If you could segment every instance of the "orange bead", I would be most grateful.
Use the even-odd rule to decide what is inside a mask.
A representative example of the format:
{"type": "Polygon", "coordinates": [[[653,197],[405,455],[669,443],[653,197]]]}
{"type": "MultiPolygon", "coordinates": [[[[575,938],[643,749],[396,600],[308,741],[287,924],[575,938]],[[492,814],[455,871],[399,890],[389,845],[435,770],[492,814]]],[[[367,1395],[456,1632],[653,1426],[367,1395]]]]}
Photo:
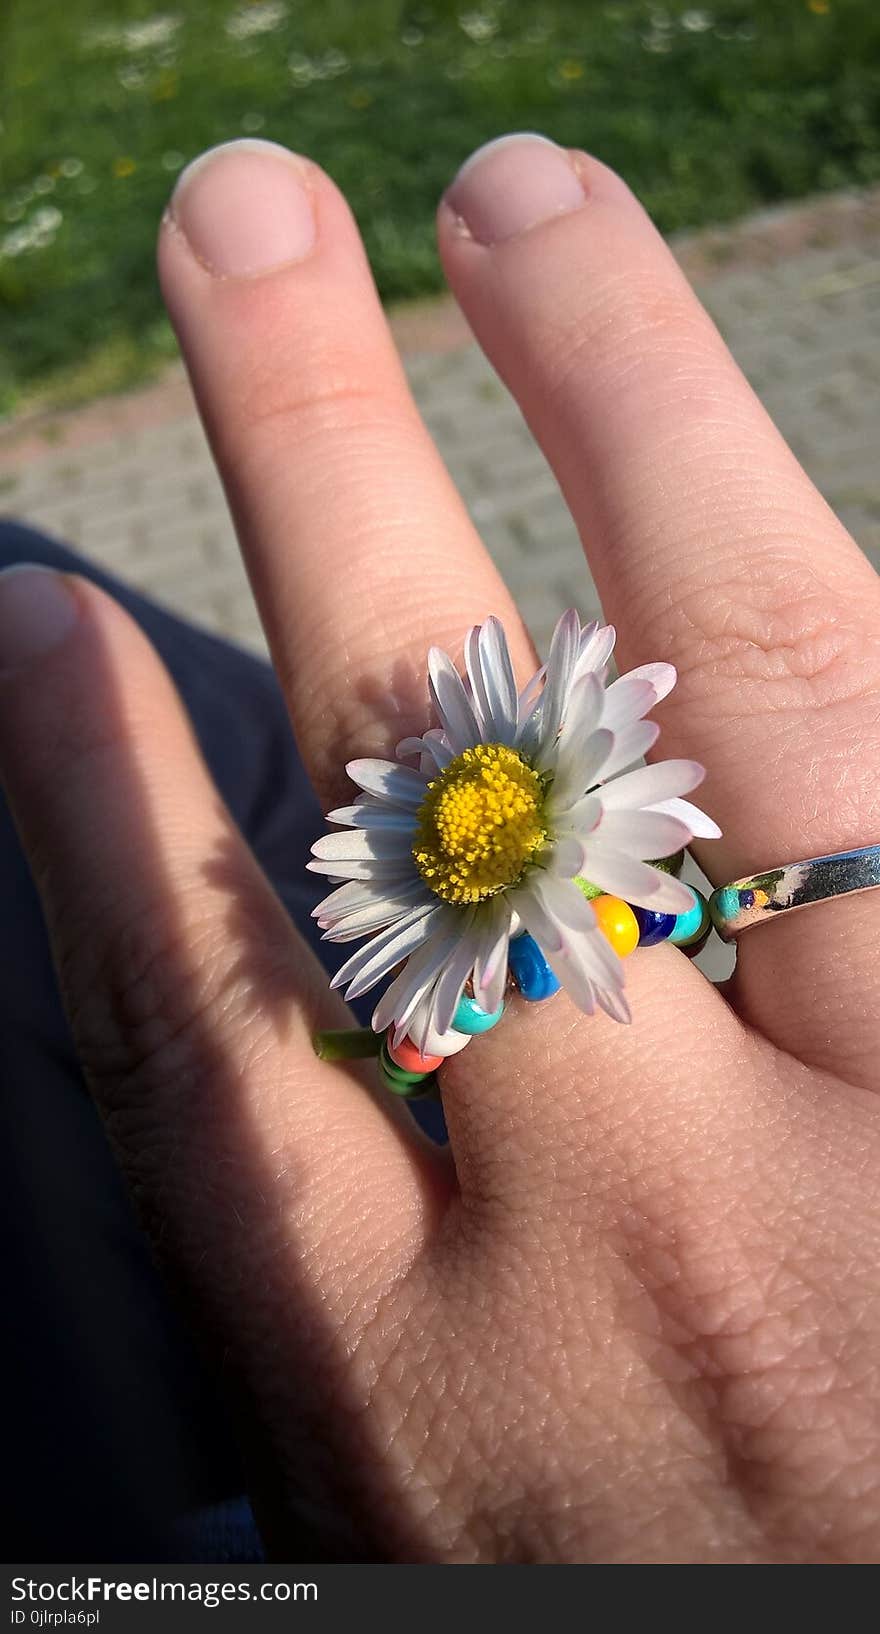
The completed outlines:
{"type": "Polygon", "coordinates": [[[422,1055],[411,1039],[406,1036],[397,1047],[392,1043],[389,1035],[387,1047],[391,1059],[403,1070],[409,1072],[431,1073],[443,1064],[444,1058],[436,1055],[422,1055]]]}
{"type": "Polygon", "coordinates": [[[640,931],[637,919],[631,907],[624,900],[608,895],[602,895],[593,899],[591,905],[596,915],[598,926],[612,947],[622,959],[627,956],[638,946],[640,931]]]}

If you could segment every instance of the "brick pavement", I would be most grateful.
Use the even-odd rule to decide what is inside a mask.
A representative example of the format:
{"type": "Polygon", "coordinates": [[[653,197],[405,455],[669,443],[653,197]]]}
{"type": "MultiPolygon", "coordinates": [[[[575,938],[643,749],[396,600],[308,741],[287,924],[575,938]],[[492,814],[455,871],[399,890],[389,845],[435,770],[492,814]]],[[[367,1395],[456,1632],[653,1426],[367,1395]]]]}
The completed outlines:
{"type": "MultiPolygon", "coordinates": [[[[880,564],[880,190],[860,195],[842,194],[750,219],[729,231],[704,233],[675,243],[676,252],[743,368],[814,480],[875,562],[880,564]]],[[[160,386],[82,410],[0,426],[0,508],[44,526],[191,618],[260,649],[262,637],[216,475],[181,371],[174,369],[160,386]]],[[[573,602],[585,613],[598,605],[575,533],[552,476],[512,401],[469,339],[451,303],[440,302],[405,310],[394,323],[421,410],[486,542],[543,645],[559,611],[573,602]]]]}

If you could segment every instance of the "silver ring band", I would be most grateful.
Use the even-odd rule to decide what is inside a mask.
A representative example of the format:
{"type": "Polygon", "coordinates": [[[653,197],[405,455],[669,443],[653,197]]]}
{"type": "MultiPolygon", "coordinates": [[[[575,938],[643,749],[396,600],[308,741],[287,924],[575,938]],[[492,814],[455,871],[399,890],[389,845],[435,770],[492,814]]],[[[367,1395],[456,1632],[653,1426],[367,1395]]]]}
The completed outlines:
{"type": "Polygon", "coordinates": [[[715,890],[709,900],[709,909],[715,929],[723,940],[730,941],[748,928],[767,921],[776,915],[813,905],[841,895],[865,891],[880,886],[880,844],[787,864],[731,883],[715,890]]]}

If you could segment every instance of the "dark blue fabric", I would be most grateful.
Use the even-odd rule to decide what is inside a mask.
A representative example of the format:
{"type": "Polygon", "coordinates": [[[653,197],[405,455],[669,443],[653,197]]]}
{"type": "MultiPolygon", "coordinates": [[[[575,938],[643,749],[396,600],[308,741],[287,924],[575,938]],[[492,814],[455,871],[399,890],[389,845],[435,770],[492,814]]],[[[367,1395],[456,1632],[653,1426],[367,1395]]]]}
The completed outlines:
{"type": "MultiPolygon", "coordinates": [[[[9,1519],[3,1529],[3,1557],[22,1561],[259,1560],[260,1544],[245,1500],[239,1459],[207,1363],[197,1357],[154,1267],[77,1065],[55,981],[38,900],[7,809],[0,795],[0,1185],[5,1223],[0,1268],[5,1382],[2,1469],[9,1519]]],[[[175,618],[57,543],[14,522],[0,522],[0,568],[27,559],[87,575],[111,592],[144,628],[177,683],[218,787],[299,927],[323,955],[309,913],[321,886],[303,867],[322,819],[296,750],[280,691],[269,665],[175,618]]],[[[320,1558],[320,1543],[303,1536],[300,1558],[320,1558]]]]}

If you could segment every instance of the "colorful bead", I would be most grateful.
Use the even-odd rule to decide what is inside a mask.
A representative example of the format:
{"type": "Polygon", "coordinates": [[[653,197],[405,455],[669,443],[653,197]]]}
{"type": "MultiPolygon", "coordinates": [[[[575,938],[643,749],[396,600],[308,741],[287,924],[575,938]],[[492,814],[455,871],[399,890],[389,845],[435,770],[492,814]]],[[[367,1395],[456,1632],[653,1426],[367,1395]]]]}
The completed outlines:
{"type": "Polygon", "coordinates": [[[474,999],[467,995],[461,995],[452,1023],[453,1028],[461,1033],[473,1036],[482,1034],[494,1028],[500,1020],[504,1011],[503,1003],[492,1013],[487,1012],[478,1005],[474,999]]]}
{"type": "Polygon", "coordinates": [[[734,887],[728,886],[718,892],[715,899],[719,913],[723,919],[731,919],[738,913],[740,905],[740,894],[734,887]]]}
{"type": "Polygon", "coordinates": [[[379,1064],[383,1073],[394,1080],[397,1085],[410,1088],[419,1084],[427,1074],[420,1072],[408,1072],[398,1067],[391,1058],[384,1042],[379,1059],[379,1064]]]}
{"type": "Polygon", "coordinates": [[[666,857],[651,861],[650,866],[678,877],[684,864],[686,850],[682,849],[677,852],[666,857]]]}
{"type": "Polygon", "coordinates": [[[434,1028],[429,1028],[424,1038],[424,1054],[440,1057],[444,1060],[458,1053],[471,1042],[471,1037],[462,1031],[450,1029],[444,1033],[440,1033],[434,1028]]]}
{"type": "Polygon", "coordinates": [[[427,1074],[436,1070],[442,1063],[444,1057],[437,1055],[423,1055],[409,1037],[405,1037],[397,1046],[386,1037],[386,1048],[392,1062],[399,1068],[408,1073],[427,1074]]]}
{"type": "Polygon", "coordinates": [[[686,948],[705,938],[711,925],[708,903],[701,893],[693,887],[689,885],[694,897],[694,903],[692,908],[676,916],[676,923],[669,937],[670,942],[682,948],[686,948]]]}
{"type": "Polygon", "coordinates": [[[509,966],[522,997],[531,1002],[540,1002],[559,991],[561,984],[552,971],[538,945],[527,932],[509,942],[509,966]]]}
{"type": "Polygon", "coordinates": [[[634,910],[620,898],[604,894],[593,900],[592,905],[599,928],[612,947],[621,958],[628,956],[639,943],[640,929],[634,910]]]}
{"type": "Polygon", "coordinates": [[[603,894],[601,887],[595,885],[583,877],[576,876],[574,882],[579,888],[584,896],[588,900],[592,900],[603,894]]]}
{"type": "Polygon", "coordinates": [[[639,946],[650,947],[657,945],[669,938],[675,926],[677,915],[660,912],[636,906],[633,910],[639,925],[639,946]]]}
{"type": "Polygon", "coordinates": [[[388,1071],[381,1059],[379,1066],[380,1078],[386,1090],[402,1099],[409,1100],[435,1099],[439,1097],[439,1086],[435,1074],[420,1075],[414,1081],[408,1082],[388,1071]]]}

